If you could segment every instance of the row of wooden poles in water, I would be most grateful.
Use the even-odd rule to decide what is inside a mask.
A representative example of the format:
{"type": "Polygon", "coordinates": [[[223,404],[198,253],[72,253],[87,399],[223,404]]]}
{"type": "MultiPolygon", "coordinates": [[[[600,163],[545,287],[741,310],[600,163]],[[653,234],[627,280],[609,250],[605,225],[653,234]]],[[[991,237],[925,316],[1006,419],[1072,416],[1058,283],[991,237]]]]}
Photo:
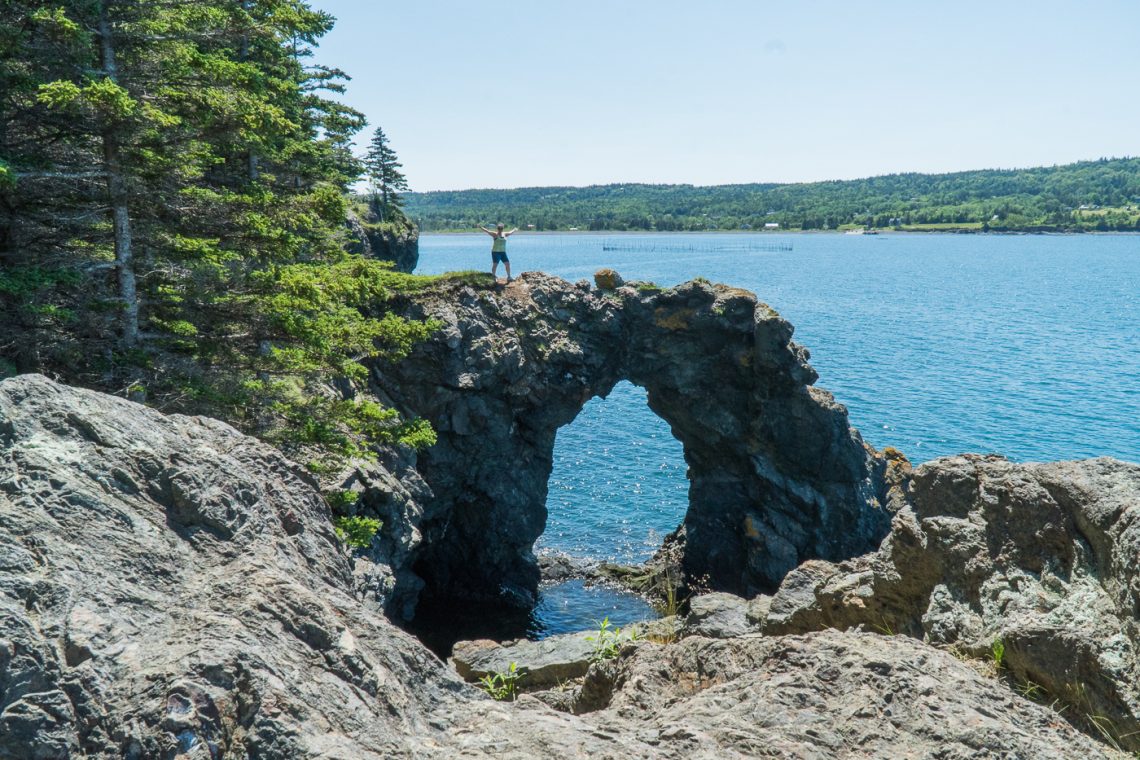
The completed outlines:
{"type": "Polygon", "coordinates": [[[783,242],[737,241],[723,241],[661,242],[649,240],[603,240],[602,251],[667,252],[719,252],[724,251],[757,252],[785,252],[794,250],[792,244],[783,242]]]}

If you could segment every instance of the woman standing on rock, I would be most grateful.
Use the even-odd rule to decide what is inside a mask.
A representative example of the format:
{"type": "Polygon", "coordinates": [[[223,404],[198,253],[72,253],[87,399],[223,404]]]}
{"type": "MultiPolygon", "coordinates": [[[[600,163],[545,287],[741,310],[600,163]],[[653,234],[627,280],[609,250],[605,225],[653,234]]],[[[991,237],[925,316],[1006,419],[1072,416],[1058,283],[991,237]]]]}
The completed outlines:
{"type": "Polygon", "coordinates": [[[508,284],[511,280],[511,271],[510,262],[506,252],[506,238],[518,231],[518,227],[510,231],[504,232],[504,224],[498,223],[495,231],[482,226],[478,228],[492,236],[493,240],[492,251],[492,275],[497,278],[497,268],[500,261],[504,264],[508,284]]]}

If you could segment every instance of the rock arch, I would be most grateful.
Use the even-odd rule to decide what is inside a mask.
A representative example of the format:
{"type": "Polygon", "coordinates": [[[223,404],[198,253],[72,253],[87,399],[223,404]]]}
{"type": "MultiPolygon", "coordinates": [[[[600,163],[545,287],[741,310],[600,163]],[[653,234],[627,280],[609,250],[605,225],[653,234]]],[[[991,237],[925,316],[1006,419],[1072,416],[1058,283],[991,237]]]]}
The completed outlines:
{"type": "Polygon", "coordinates": [[[690,576],[706,576],[713,587],[743,594],[773,589],[786,573],[808,558],[841,559],[872,550],[890,527],[884,503],[880,459],[848,424],[846,412],[827,392],[811,386],[817,377],[803,348],[791,341],[793,327],[747,291],[696,280],[670,289],[599,275],[599,288],[530,272],[503,289],[450,282],[402,304],[408,315],[435,317],[444,327],[398,366],[373,367],[374,392],[404,412],[429,419],[440,435],[437,444],[419,456],[414,466],[431,491],[413,521],[419,531],[405,560],[431,596],[527,607],[533,604],[540,574],[531,548],[545,527],[547,486],[556,430],[574,419],[589,398],[607,395],[619,380],[646,388],[650,408],[667,422],[683,446],[690,482],[684,565],[690,576]]]}

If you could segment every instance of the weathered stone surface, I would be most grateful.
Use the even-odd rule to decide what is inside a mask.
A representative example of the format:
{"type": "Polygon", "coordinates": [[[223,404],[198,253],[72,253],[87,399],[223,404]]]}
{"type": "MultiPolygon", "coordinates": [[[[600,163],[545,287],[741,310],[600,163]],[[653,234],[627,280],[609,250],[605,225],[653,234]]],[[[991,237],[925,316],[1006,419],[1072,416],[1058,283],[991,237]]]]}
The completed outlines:
{"type": "Polygon", "coordinates": [[[891,533],[877,553],[839,564],[810,561],[788,575],[772,601],[762,629],[771,634],[854,627],[903,633],[988,657],[996,640],[1003,646],[1003,663],[1016,681],[1035,684],[1050,698],[1071,706],[1072,714],[1094,716],[1127,748],[1140,750],[1140,672],[1136,655],[1140,641],[1140,466],[1107,459],[1041,464],[1015,464],[998,457],[965,456],[942,458],[916,468],[906,484],[907,506],[895,516],[891,533]]]}
{"type": "Polygon", "coordinates": [[[749,601],[746,612],[746,618],[749,624],[759,629],[769,614],[772,598],[771,596],[760,594],[749,601]]]}
{"type": "Polygon", "coordinates": [[[598,710],[582,716],[565,715],[526,695],[514,704],[495,703],[465,683],[415,641],[386,622],[377,605],[355,594],[352,563],[334,538],[326,507],[302,471],[271,449],[213,420],[163,415],[135,404],[26,375],[0,384],[0,757],[253,758],[503,758],[962,757],[1098,757],[1112,754],[1046,712],[945,654],[914,640],[852,633],[717,640],[694,637],[663,647],[647,641],[595,669],[561,707],[598,710]]]}
{"type": "Polygon", "coordinates": [[[1021,698],[1003,685],[949,654],[905,637],[829,631],[801,636],[765,637],[756,635],[729,639],[688,638],[666,647],[644,644],[620,664],[609,707],[587,717],[603,730],[628,730],[635,724],[637,739],[654,747],[654,756],[702,758],[797,758],[827,760],[842,758],[1044,758],[1125,757],[1077,732],[1050,709],[1021,698]]]}
{"type": "Polygon", "coordinates": [[[351,568],[333,534],[326,506],[298,468],[269,448],[214,420],[165,416],[129,402],[57,385],[39,376],[23,376],[0,383],[0,717],[0,757],[121,756],[139,758],[223,755],[384,757],[404,753],[441,732],[431,726],[430,709],[453,700],[459,686],[416,641],[371,616],[350,596],[351,568]]]}
{"type": "Polygon", "coordinates": [[[593,579],[597,577],[597,570],[598,562],[555,552],[545,552],[537,556],[542,582],[560,582],[575,579],[593,579]]]}
{"type": "Polygon", "coordinates": [[[398,450],[380,449],[376,462],[359,464],[342,482],[342,488],[358,493],[358,499],[351,509],[353,513],[380,519],[383,525],[365,555],[357,557],[354,570],[358,592],[380,604],[395,620],[409,620],[413,616],[423,582],[411,569],[412,560],[422,538],[417,526],[423,519],[432,517],[431,491],[415,469],[415,453],[405,448],[398,450]]]}
{"type": "Polygon", "coordinates": [[[367,234],[373,256],[379,259],[392,262],[397,271],[408,273],[413,272],[418,262],[419,255],[418,244],[419,231],[415,227],[409,226],[398,232],[366,225],[365,230],[367,234]]]}
{"type": "Polygon", "coordinates": [[[469,682],[474,682],[486,675],[507,672],[511,663],[516,663],[518,671],[524,676],[519,685],[526,689],[548,688],[565,681],[585,675],[595,651],[595,643],[586,639],[589,633],[577,633],[549,637],[540,641],[521,640],[500,646],[489,641],[458,642],[452,652],[452,661],[458,673],[469,682]]]}
{"type": "Polygon", "coordinates": [[[605,396],[620,379],[646,387],[650,407],[670,424],[689,464],[690,504],[685,523],[684,569],[693,577],[706,577],[713,588],[749,595],[774,588],[788,571],[807,558],[843,559],[874,549],[889,527],[883,464],[848,425],[845,409],[817,387],[806,350],[791,341],[792,327],[747,291],[696,281],[665,290],[630,283],[599,292],[538,273],[525,273],[509,286],[494,288],[451,282],[395,306],[411,316],[430,316],[442,322],[443,328],[398,366],[373,366],[374,392],[407,414],[428,419],[438,431],[439,442],[418,458],[416,468],[432,491],[428,508],[415,527],[422,538],[411,562],[428,595],[528,607],[533,604],[540,573],[531,548],[546,525],[545,502],[555,434],[594,396],[605,396]]]}
{"type": "Polygon", "coordinates": [[[752,630],[754,625],[748,620],[749,602],[741,597],[727,593],[719,592],[695,596],[689,600],[689,612],[684,621],[681,635],[688,636],[694,635],[714,638],[725,638],[742,635],[752,630]]]}

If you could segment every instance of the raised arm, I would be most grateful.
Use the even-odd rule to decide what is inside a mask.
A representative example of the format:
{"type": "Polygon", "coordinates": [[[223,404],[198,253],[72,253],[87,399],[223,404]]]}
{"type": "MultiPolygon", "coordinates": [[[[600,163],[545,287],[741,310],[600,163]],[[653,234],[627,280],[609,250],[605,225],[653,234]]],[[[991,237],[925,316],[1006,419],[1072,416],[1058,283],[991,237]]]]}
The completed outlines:
{"type": "Polygon", "coordinates": [[[518,227],[504,233],[504,237],[509,236],[513,234],[518,231],[518,227]]]}
{"type": "Polygon", "coordinates": [[[483,226],[479,226],[479,230],[480,229],[486,233],[493,236],[497,233],[483,226]]]}

